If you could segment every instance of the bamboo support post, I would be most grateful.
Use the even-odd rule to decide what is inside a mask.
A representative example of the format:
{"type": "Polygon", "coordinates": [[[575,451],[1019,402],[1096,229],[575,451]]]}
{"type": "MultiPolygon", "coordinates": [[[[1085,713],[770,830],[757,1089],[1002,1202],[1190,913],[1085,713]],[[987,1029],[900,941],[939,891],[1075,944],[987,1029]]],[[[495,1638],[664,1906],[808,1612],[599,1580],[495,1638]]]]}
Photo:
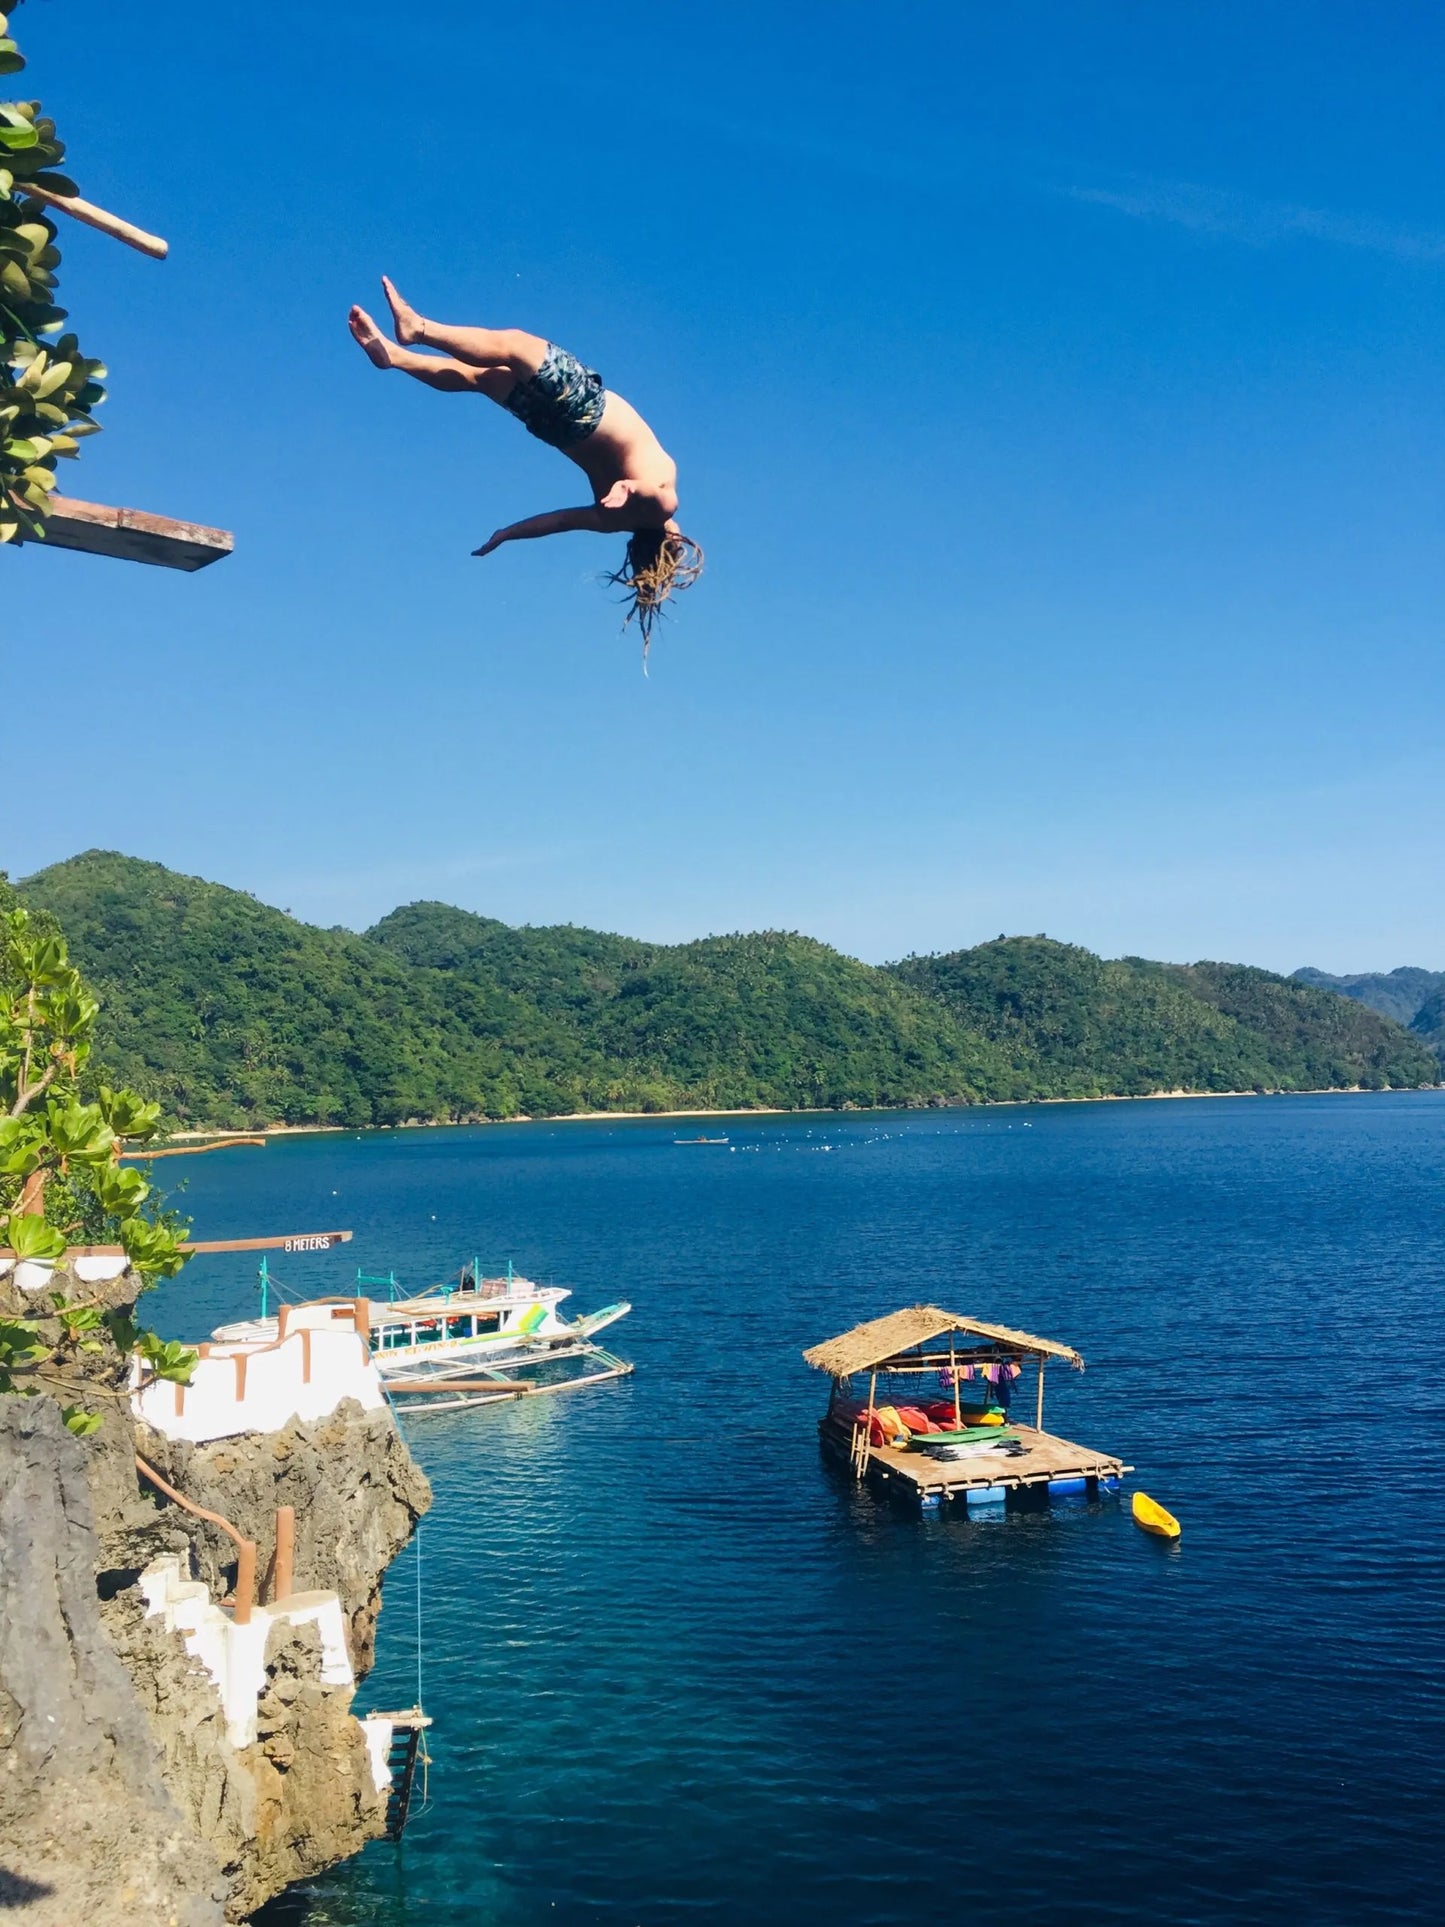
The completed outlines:
{"type": "Polygon", "coordinates": [[[1043,1427],[1045,1357],[1040,1355],[1038,1365],[1038,1374],[1036,1416],[1036,1429],[1042,1433],[1043,1427]]]}
{"type": "Polygon", "coordinates": [[[871,1448],[871,1438],[876,1399],[877,1379],[878,1375],[875,1370],[870,1377],[869,1401],[865,1425],[860,1442],[857,1470],[857,1477],[862,1478],[866,1470],[868,1453],[871,1448]]]}
{"type": "Polygon", "coordinates": [[[29,182],[18,182],[17,186],[20,192],[155,259],[165,259],[168,254],[168,242],[79,197],[59,194],[29,182]]]}
{"type": "Polygon", "coordinates": [[[950,1373],[952,1382],[955,1424],[955,1429],[962,1430],[961,1400],[956,1355],[956,1346],[954,1337],[951,1332],[949,1345],[950,1373]]]}

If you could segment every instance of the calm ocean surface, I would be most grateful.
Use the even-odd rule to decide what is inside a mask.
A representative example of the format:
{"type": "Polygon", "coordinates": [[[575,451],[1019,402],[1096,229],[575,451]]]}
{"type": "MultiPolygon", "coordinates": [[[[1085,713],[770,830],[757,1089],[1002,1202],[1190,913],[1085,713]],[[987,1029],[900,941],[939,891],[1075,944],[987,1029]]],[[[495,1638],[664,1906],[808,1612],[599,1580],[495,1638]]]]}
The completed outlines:
{"type": "MultiPolygon", "coordinates": [[[[381,1843],[265,1918],[316,1927],[440,1927],[440,1923],[911,1923],[944,1913],[1016,1923],[1375,1922],[1438,1919],[1445,1749],[1444,1094],[1422,1093],[718,1121],[731,1147],[674,1147],[693,1121],[549,1124],[290,1140],[193,1162],[182,1201],[204,1237],[354,1227],[353,1246],[277,1266],[292,1290],[345,1292],[359,1264],[421,1287],[474,1254],[574,1288],[573,1310],[628,1296],[636,1310],[608,1339],[638,1366],[635,1378],[572,1397],[411,1421],[408,1433],[437,1493],[421,1536],[423,1696],[436,1718],[429,1800],[399,1848],[381,1843]],[[1177,1549],[1145,1537],[1114,1501],[989,1520],[910,1516],[852,1488],[821,1462],[814,1430],[828,1387],[798,1353],[859,1320],[923,1299],[1074,1343],[1090,1369],[1049,1374],[1049,1429],[1123,1456],[1185,1527],[1177,1549]]],[[[194,1339],[256,1302],[247,1259],[206,1258],[148,1303],[163,1332],[194,1339]]],[[[415,1554],[389,1574],[377,1669],[358,1708],[416,1699],[415,1554]]]]}

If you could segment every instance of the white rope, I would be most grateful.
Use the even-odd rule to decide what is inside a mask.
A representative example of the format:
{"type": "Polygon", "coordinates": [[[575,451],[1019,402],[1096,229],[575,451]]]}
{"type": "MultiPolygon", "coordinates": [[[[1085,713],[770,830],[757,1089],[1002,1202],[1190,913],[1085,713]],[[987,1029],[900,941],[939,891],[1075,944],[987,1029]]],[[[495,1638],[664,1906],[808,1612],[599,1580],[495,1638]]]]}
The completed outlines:
{"type": "MultiPolygon", "coordinates": [[[[419,1712],[424,1709],[423,1592],[422,1555],[423,1547],[423,1527],[419,1516],[413,1536],[415,1588],[414,1595],[416,1649],[416,1706],[419,1712]]],[[[431,1761],[425,1728],[419,1731],[418,1741],[423,1782],[421,1803],[414,1810],[419,1813],[429,1808],[429,1769],[431,1761]]],[[[399,1436],[410,1453],[411,1445],[394,1398],[383,1385],[383,1389],[399,1436]]]]}

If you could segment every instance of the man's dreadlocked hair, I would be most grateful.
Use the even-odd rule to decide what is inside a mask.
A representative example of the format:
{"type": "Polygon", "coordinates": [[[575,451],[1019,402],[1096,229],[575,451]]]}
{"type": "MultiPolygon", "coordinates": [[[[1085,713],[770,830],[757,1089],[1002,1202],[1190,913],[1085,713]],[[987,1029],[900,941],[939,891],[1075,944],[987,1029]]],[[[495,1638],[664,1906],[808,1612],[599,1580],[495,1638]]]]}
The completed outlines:
{"type": "Polygon", "coordinates": [[[623,567],[605,578],[610,584],[624,588],[628,611],[623,628],[636,619],[643,638],[645,660],[654,626],[668,598],[694,584],[704,569],[704,555],[699,545],[678,532],[659,529],[636,530],[630,537],[623,567]]]}

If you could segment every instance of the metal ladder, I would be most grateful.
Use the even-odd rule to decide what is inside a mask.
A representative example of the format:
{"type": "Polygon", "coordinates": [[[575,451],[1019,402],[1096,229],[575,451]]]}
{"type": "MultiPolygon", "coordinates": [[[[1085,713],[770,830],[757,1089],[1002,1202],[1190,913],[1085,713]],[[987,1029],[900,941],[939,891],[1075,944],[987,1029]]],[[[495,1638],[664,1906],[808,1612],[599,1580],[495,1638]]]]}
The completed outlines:
{"type": "Polygon", "coordinates": [[[385,1838],[395,1841],[402,1837],[409,1817],[418,1762],[430,1763],[423,1742],[424,1731],[433,1721],[418,1708],[403,1713],[372,1715],[391,1720],[392,1730],[387,1757],[387,1767],[390,1779],[385,1818],[385,1838]]]}

